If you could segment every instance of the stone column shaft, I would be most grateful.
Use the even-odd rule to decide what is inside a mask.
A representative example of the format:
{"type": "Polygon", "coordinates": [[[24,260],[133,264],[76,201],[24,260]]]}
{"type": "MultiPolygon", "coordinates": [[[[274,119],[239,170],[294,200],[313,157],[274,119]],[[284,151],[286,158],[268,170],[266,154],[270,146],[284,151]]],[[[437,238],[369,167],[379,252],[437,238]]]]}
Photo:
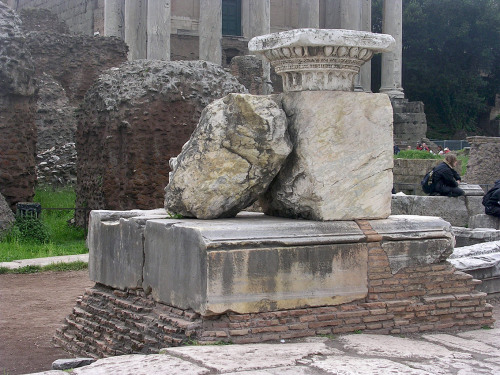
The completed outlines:
{"type": "Polygon", "coordinates": [[[125,0],[105,0],[104,5],[104,36],[114,36],[119,38],[123,40],[125,39],[124,16],[125,6],[125,0]]]}
{"type": "Polygon", "coordinates": [[[396,47],[394,51],[382,54],[381,86],[380,91],[386,93],[392,98],[404,98],[404,92],[402,86],[402,0],[384,0],[383,13],[383,33],[393,36],[396,41],[396,47]]]}
{"type": "Polygon", "coordinates": [[[170,60],[170,45],[171,23],[171,0],[148,0],[147,15],[147,59],[170,60]]]}
{"type": "MultiPolygon", "coordinates": [[[[362,0],[362,9],[361,26],[361,30],[371,32],[371,0],[362,0]]],[[[365,92],[371,92],[371,60],[362,65],[360,73],[360,78],[361,76],[360,82],[362,87],[365,92]]]]}
{"type": "MultiPolygon", "coordinates": [[[[342,29],[355,30],[362,31],[362,0],[340,0],[340,25],[342,29]]],[[[363,91],[363,88],[361,84],[361,74],[358,74],[355,79],[354,86],[354,91],[363,91]]]]}
{"type": "Polygon", "coordinates": [[[341,10],[341,0],[325,0],[325,29],[341,29],[340,13],[341,14],[340,8],[341,10]]]}
{"type": "MultiPolygon", "coordinates": [[[[242,0],[242,21],[243,37],[250,39],[256,36],[264,35],[270,33],[270,0],[242,0]]],[[[263,82],[267,82],[269,84],[263,84],[261,94],[266,95],[272,93],[272,87],[270,81],[270,66],[269,62],[263,60],[262,64],[263,72],[263,82]]]]}
{"type": "Polygon", "coordinates": [[[143,59],[147,58],[147,0],[125,0],[125,41],[129,47],[128,58],[130,60],[143,59]]]}
{"type": "Polygon", "coordinates": [[[319,0],[308,0],[306,1],[300,1],[299,4],[299,16],[298,14],[299,19],[298,28],[319,28],[319,0]]]}
{"type": "Polygon", "coordinates": [[[199,38],[199,59],[209,61],[220,65],[222,61],[222,0],[200,0],[199,38]]]}

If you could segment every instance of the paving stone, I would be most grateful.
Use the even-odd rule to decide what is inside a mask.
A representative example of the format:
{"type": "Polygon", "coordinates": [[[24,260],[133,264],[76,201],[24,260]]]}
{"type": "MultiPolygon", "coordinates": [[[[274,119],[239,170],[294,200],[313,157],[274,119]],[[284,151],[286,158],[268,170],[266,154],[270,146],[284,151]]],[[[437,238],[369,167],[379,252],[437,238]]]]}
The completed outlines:
{"type": "Polygon", "coordinates": [[[339,357],[332,357],[325,359],[318,357],[314,357],[311,366],[323,370],[330,374],[353,375],[379,375],[394,374],[417,375],[434,375],[434,373],[412,368],[410,366],[385,359],[363,358],[343,356],[339,357]]]}
{"type": "Polygon", "coordinates": [[[202,362],[208,367],[215,369],[219,372],[223,373],[248,370],[258,370],[266,368],[273,368],[287,366],[294,366],[298,360],[314,354],[317,355],[326,355],[343,354],[341,351],[328,347],[323,343],[294,343],[281,345],[271,344],[254,344],[248,345],[210,346],[200,347],[193,351],[190,347],[162,349],[162,352],[180,357],[189,360],[194,360],[202,362]]]}
{"type": "Polygon", "coordinates": [[[496,328],[489,330],[477,330],[466,332],[458,333],[458,337],[459,336],[463,338],[482,342],[483,343],[494,347],[500,350],[500,328],[496,328]]]}
{"type": "Polygon", "coordinates": [[[470,352],[475,353],[494,356],[500,356],[500,351],[491,346],[479,341],[472,340],[469,338],[463,338],[446,334],[434,334],[432,335],[423,335],[422,337],[427,340],[438,343],[442,345],[456,349],[463,350],[470,352]]]}
{"type": "Polygon", "coordinates": [[[455,353],[441,346],[432,343],[405,338],[377,335],[363,334],[361,335],[351,335],[340,338],[345,350],[353,350],[361,355],[365,355],[413,359],[428,359],[448,357],[461,358],[471,358],[471,354],[459,353],[455,353]]]}
{"type": "Polygon", "coordinates": [[[264,369],[260,369],[255,371],[233,372],[223,374],[228,375],[234,375],[238,374],[245,375],[296,375],[300,374],[305,375],[312,374],[310,375],[317,374],[316,370],[303,366],[296,366],[292,367],[280,367],[264,369]]]}
{"type": "Polygon", "coordinates": [[[209,374],[210,370],[177,358],[159,354],[161,355],[127,355],[100,359],[91,365],[73,370],[73,375],[142,375],[165,374],[183,374],[198,375],[209,374]]]}

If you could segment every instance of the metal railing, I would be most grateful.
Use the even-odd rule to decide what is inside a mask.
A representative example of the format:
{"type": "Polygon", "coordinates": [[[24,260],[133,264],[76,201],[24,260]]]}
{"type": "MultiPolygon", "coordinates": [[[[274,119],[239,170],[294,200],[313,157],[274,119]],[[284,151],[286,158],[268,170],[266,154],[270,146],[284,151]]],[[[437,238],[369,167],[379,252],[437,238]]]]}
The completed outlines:
{"type": "Polygon", "coordinates": [[[444,150],[444,148],[448,148],[452,151],[462,150],[463,148],[470,147],[470,143],[465,140],[430,140],[438,146],[441,146],[444,150]]]}

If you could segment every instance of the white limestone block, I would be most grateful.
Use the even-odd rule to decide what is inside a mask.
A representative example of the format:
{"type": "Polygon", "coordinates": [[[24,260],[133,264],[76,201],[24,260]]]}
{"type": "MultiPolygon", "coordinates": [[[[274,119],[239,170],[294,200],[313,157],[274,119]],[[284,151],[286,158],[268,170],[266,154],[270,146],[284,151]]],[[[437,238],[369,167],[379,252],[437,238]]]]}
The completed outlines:
{"type": "Polygon", "coordinates": [[[289,130],[294,149],[266,194],[262,198],[260,203],[267,214],[286,217],[319,220],[380,219],[389,217],[391,211],[391,199],[393,156],[393,148],[392,106],[387,95],[356,92],[324,91],[308,91],[283,94],[283,107],[289,118],[289,130]]]}

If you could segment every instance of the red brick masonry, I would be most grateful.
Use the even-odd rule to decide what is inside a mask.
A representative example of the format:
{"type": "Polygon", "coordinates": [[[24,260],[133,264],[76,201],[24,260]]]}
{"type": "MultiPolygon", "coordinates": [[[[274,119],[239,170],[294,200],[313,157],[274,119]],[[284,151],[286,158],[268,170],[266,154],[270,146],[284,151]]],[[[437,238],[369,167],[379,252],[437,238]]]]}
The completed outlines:
{"type": "MultiPolygon", "coordinates": [[[[335,334],[359,331],[384,334],[394,334],[453,329],[472,329],[492,324],[492,306],[485,302],[486,294],[474,291],[476,285],[481,283],[469,275],[459,271],[447,262],[403,269],[394,275],[391,272],[388,259],[379,242],[369,242],[368,294],[365,299],[342,305],[246,314],[227,313],[217,316],[205,317],[189,310],[183,310],[156,302],[141,289],[122,291],[99,285],[87,290],[78,302],[71,315],[67,317],[65,326],[57,331],[54,340],[73,354],[97,357],[134,353],[157,353],[160,348],[180,345],[193,341],[207,343],[221,341],[237,343],[250,343],[328,334],[335,334]]],[[[379,241],[378,235],[374,233],[368,240],[379,241]]]]}

